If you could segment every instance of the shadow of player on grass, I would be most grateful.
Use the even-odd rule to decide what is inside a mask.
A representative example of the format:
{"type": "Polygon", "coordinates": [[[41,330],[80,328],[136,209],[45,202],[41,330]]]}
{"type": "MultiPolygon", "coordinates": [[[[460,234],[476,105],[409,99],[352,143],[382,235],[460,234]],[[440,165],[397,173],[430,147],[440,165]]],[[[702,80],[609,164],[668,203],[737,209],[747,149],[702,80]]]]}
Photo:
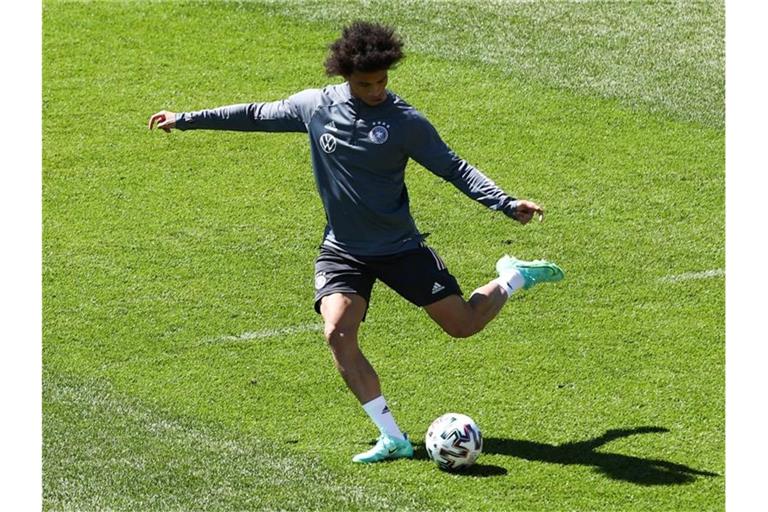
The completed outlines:
{"type": "MultiPolygon", "coordinates": [[[[666,433],[668,429],[660,427],[638,427],[631,429],[613,429],[594,439],[557,445],[512,439],[484,438],[483,453],[507,455],[532,461],[546,462],[564,465],[578,465],[593,466],[595,470],[614,480],[620,480],[641,485],[679,485],[693,482],[697,476],[720,476],[715,473],[694,469],[684,465],[658,459],[649,459],[612,453],[597,452],[596,449],[614,440],[634,435],[652,433],[666,433]]],[[[462,474],[469,476],[499,476],[507,473],[506,469],[495,466],[478,464],[462,474]]],[[[413,458],[428,459],[423,443],[417,445],[413,458]]]]}

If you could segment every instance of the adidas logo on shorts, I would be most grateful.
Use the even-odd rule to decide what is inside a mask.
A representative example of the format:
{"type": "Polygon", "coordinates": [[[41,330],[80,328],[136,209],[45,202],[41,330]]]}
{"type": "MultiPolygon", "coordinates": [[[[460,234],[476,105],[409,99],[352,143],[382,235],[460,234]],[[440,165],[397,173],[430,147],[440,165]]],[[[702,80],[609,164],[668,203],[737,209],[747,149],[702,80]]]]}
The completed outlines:
{"type": "Polygon", "coordinates": [[[433,295],[445,289],[445,287],[439,283],[437,282],[435,282],[432,289],[432,293],[433,295]]]}

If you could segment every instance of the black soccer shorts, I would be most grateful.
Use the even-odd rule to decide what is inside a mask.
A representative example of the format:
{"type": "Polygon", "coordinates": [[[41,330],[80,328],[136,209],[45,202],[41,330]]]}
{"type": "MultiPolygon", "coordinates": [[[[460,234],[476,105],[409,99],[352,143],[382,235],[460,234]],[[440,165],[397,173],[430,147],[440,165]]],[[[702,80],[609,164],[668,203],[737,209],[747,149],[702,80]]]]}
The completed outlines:
{"type": "Polygon", "coordinates": [[[450,274],[442,260],[433,249],[425,246],[393,255],[381,256],[356,256],[323,246],[315,263],[315,309],[319,314],[321,299],[325,296],[336,293],[352,293],[360,295],[369,303],[374,282],[379,279],[407,300],[420,307],[428,305],[454,294],[463,295],[454,276],[450,274]]]}

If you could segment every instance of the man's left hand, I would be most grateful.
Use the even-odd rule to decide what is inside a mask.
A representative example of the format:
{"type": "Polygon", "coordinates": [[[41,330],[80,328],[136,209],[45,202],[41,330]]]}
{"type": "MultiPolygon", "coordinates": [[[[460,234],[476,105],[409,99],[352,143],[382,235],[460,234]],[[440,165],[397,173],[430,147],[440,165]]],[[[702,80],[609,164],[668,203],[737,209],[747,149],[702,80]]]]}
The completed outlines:
{"type": "Polygon", "coordinates": [[[526,200],[518,200],[514,212],[514,218],[522,224],[526,224],[533,219],[534,215],[538,215],[539,221],[543,221],[544,210],[534,202],[526,200]]]}

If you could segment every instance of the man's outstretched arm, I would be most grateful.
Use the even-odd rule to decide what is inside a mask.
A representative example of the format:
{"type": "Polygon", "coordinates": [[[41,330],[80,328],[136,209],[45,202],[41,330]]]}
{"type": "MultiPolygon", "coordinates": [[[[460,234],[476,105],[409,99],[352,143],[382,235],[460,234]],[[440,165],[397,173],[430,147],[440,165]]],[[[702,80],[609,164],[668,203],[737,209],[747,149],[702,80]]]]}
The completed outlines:
{"type": "Polygon", "coordinates": [[[525,225],[537,214],[542,221],[544,210],[532,201],[517,199],[507,194],[479,170],[458,156],[444,143],[435,129],[424,117],[416,117],[410,131],[408,154],[421,165],[452,184],[467,196],[494,210],[497,210],[525,225]]]}
{"type": "Polygon", "coordinates": [[[151,117],[149,123],[149,128],[153,129],[153,123],[157,123],[157,127],[167,132],[174,128],[181,130],[197,129],[243,131],[296,132],[306,131],[304,124],[295,113],[293,113],[287,100],[277,102],[265,103],[241,104],[190,112],[176,113],[168,111],[161,111],[151,117]]]}
{"type": "Polygon", "coordinates": [[[158,112],[149,118],[148,129],[159,128],[169,133],[173,129],[185,130],[194,129],[277,132],[307,132],[306,125],[318,101],[319,92],[315,90],[306,90],[283,100],[261,103],[239,104],[190,112],[177,113],[165,110],[158,112]]]}

